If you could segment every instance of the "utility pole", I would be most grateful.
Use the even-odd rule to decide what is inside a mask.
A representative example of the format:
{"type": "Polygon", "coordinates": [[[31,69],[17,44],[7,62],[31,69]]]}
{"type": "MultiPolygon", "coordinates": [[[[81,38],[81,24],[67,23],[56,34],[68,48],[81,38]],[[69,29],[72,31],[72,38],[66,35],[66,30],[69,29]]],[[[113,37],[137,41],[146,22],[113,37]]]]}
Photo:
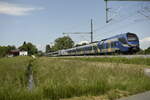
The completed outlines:
{"type": "Polygon", "coordinates": [[[105,0],[105,4],[106,8],[105,7],[106,11],[106,23],[108,23],[113,19],[109,19],[108,17],[108,13],[110,8],[108,8],[108,0],[105,0]]]}
{"type": "Polygon", "coordinates": [[[90,24],[91,28],[91,32],[66,32],[68,33],[64,32],[63,34],[90,34],[91,36],[90,35],[91,39],[91,44],[93,41],[93,32],[94,34],[93,29],[93,19],[91,19],[91,23],[90,24]]]}
{"type": "Polygon", "coordinates": [[[107,0],[105,0],[106,12],[106,23],[110,22],[108,20],[108,13],[109,7],[108,9],[108,4],[107,0]]]}
{"type": "Polygon", "coordinates": [[[91,44],[93,41],[93,19],[91,19],[91,44]]]}

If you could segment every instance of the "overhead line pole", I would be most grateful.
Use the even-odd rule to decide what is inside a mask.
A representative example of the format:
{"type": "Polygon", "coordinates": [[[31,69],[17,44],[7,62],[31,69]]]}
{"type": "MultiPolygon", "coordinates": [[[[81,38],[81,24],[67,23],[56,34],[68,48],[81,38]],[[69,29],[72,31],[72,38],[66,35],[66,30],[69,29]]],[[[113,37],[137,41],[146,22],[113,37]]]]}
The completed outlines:
{"type": "Polygon", "coordinates": [[[93,19],[91,19],[91,44],[93,41],[93,19]]]}
{"type": "Polygon", "coordinates": [[[66,32],[62,34],[89,34],[92,36],[90,36],[91,42],[92,43],[94,39],[93,38],[93,33],[94,35],[93,28],[93,19],[91,19],[91,24],[90,22],[91,30],[90,32],[68,32],[66,33],[66,32]]]}
{"type": "Polygon", "coordinates": [[[108,4],[107,0],[105,0],[106,10],[106,23],[110,22],[108,20],[108,13],[109,7],[108,9],[108,4]]]}

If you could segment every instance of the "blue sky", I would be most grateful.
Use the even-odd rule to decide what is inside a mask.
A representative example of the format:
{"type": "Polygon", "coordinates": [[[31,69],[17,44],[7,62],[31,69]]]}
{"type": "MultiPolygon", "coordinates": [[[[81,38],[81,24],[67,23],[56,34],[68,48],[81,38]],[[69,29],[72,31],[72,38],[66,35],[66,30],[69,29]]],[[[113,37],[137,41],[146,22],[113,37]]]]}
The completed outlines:
{"type": "MultiPolygon", "coordinates": [[[[111,8],[109,14],[110,18],[114,18],[110,23],[106,24],[105,19],[105,2],[102,0],[1,0],[0,3],[0,45],[10,45],[21,46],[24,41],[31,42],[37,46],[40,50],[44,50],[46,44],[50,44],[57,38],[63,36],[62,32],[86,32],[90,31],[90,19],[92,18],[94,21],[94,40],[98,40],[122,33],[128,32],[132,32],[137,34],[141,41],[141,48],[147,48],[150,44],[150,11],[149,6],[150,8],[150,3],[148,2],[141,3],[137,2],[109,2],[109,7],[111,8]],[[141,10],[141,6],[142,7],[147,10],[141,10]],[[138,10],[141,13],[137,13],[138,10]]],[[[80,35],[70,35],[76,43],[83,41],[90,41],[90,36],[80,35]]]]}

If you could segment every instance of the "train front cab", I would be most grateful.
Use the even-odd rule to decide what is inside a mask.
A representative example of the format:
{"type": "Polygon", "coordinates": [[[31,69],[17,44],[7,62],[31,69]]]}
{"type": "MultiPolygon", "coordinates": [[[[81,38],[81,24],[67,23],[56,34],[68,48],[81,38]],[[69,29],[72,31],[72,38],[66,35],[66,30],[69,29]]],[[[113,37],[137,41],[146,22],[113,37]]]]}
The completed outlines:
{"type": "Polygon", "coordinates": [[[139,52],[139,40],[136,34],[130,33],[125,33],[127,34],[123,34],[119,36],[117,36],[118,40],[117,48],[119,49],[120,53],[128,54],[132,54],[137,52],[138,50],[139,52]]]}
{"type": "Polygon", "coordinates": [[[107,39],[104,40],[99,42],[98,44],[99,54],[115,54],[113,53],[117,54],[116,53],[118,54],[123,53],[127,54],[128,53],[137,53],[135,52],[139,51],[139,41],[137,36],[135,35],[137,34],[129,33],[125,33],[127,34],[123,34],[107,39]]]}
{"type": "Polygon", "coordinates": [[[136,34],[131,33],[127,33],[126,38],[127,36],[127,41],[130,48],[129,47],[129,52],[132,53],[138,52],[140,50],[139,45],[139,40],[136,34]]]}

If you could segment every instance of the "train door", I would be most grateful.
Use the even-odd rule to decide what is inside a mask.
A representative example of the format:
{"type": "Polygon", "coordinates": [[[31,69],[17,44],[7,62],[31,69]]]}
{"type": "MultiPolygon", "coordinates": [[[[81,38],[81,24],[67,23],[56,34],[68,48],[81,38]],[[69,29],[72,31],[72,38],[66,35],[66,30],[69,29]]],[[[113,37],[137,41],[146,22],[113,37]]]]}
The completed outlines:
{"type": "Polygon", "coordinates": [[[98,43],[98,53],[100,54],[104,53],[104,41],[102,41],[98,43]]]}
{"type": "Polygon", "coordinates": [[[112,51],[111,46],[111,42],[110,41],[106,44],[108,45],[107,50],[108,53],[111,53],[112,51]]]}
{"type": "Polygon", "coordinates": [[[94,54],[98,54],[98,49],[96,45],[94,45],[93,48],[94,54]]]}

